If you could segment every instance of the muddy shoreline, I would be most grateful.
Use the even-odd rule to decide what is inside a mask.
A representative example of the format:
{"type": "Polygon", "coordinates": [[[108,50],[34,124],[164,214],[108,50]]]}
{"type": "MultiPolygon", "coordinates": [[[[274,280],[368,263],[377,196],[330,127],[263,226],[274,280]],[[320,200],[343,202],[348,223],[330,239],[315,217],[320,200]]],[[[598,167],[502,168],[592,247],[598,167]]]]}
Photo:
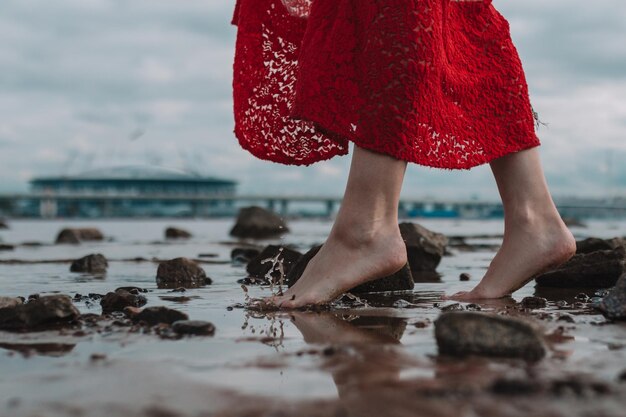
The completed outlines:
{"type": "MultiPolygon", "coordinates": [[[[416,283],[414,289],[395,293],[364,294],[339,301],[329,312],[257,312],[242,308],[245,296],[238,281],[247,276],[245,264],[231,261],[231,252],[237,241],[227,238],[231,221],[176,222],[181,228],[193,231],[193,236],[177,242],[159,237],[171,222],[105,223],[97,224],[110,239],[65,246],[51,243],[62,222],[11,222],[11,229],[0,231],[1,243],[15,246],[13,250],[0,252],[0,296],[16,297],[68,295],[79,314],[60,326],[0,331],[0,415],[5,416],[382,416],[527,416],[622,416],[626,405],[626,323],[606,319],[593,303],[600,295],[597,288],[536,288],[531,284],[507,299],[475,304],[441,302],[442,293],[470,287],[485,269],[502,235],[497,222],[425,222],[426,226],[453,238],[436,271],[436,279],[416,283]],[[435,337],[435,321],[451,311],[491,314],[531,323],[545,343],[545,357],[533,362],[524,359],[481,356],[458,358],[440,354],[435,337]],[[148,324],[120,310],[102,315],[100,297],[121,287],[145,289],[146,307],[161,306],[184,313],[190,320],[214,324],[214,332],[202,335],[175,331],[172,324],[148,324]],[[158,263],[183,255],[199,262],[212,284],[188,289],[159,288],[156,279],[158,263]],[[70,262],[91,253],[103,253],[110,262],[105,275],[69,272],[70,262]],[[43,245],[19,245],[24,241],[39,241],[43,245]],[[459,279],[462,273],[469,274],[469,282],[459,279]]],[[[290,224],[291,232],[283,237],[253,242],[257,245],[284,244],[304,252],[323,240],[330,224],[309,221],[290,224]]],[[[607,224],[598,222],[574,231],[580,240],[593,236],[605,239],[626,235],[626,222],[607,224]]],[[[248,285],[251,297],[267,295],[270,291],[264,286],[248,285]]]]}

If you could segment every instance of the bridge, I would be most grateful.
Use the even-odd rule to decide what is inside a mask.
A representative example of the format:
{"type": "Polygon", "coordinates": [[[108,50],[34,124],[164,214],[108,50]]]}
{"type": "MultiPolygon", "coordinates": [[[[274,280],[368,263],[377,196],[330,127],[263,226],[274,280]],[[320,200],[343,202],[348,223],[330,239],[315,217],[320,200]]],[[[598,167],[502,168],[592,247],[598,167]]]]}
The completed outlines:
{"type": "MultiPolygon", "coordinates": [[[[31,209],[29,215],[46,218],[54,218],[58,216],[58,208],[60,204],[76,204],[80,202],[88,202],[99,209],[99,217],[116,217],[116,206],[132,203],[165,203],[186,205],[190,208],[185,214],[191,217],[201,217],[210,213],[212,207],[222,207],[221,211],[214,212],[214,214],[231,215],[236,212],[236,208],[251,205],[263,206],[286,216],[294,214],[289,207],[298,204],[316,205],[320,208],[319,212],[330,217],[341,203],[341,198],[336,196],[270,195],[212,195],[208,196],[161,194],[80,194],[76,193],[66,194],[24,193],[0,195],[0,214],[12,216],[23,216],[25,206],[31,209]]],[[[399,204],[400,216],[431,217],[461,217],[468,218],[501,217],[503,213],[501,202],[428,199],[402,199],[399,204]]],[[[579,203],[556,204],[562,216],[577,216],[626,217],[626,201],[621,204],[610,205],[594,203],[584,204],[579,203]]]]}

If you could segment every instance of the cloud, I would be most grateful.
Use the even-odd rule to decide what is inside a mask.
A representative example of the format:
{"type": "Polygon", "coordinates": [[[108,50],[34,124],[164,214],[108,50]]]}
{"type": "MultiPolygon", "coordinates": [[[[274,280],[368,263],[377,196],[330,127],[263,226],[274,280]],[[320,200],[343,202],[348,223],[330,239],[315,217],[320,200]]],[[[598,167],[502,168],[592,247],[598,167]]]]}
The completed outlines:
{"type": "MultiPolygon", "coordinates": [[[[207,174],[240,179],[242,192],[342,194],[351,158],[340,157],[308,167],[289,167],[256,159],[238,146],[233,134],[232,95],[232,69],[236,30],[230,23],[235,0],[208,1],[204,0],[54,0],[1,0],[0,5],[0,69],[0,176],[0,191],[26,190],[28,176],[82,171],[94,167],[125,163],[150,163],[197,170],[207,174]]],[[[542,160],[553,194],[599,194],[608,189],[626,193],[625,151],[626,123],[626,45],[626,4],[618,0],[573,3],[569,0],[527,0],[523,2],[497,0],[493,2],[511,24],[511,33],[524,64],[534,106],[549,126],[540,130],[542,160]]],[[[497,191],[488,165],[468,171],[451,172],[411,165],[407,173],[403,195],[414,198],[430,195],[446,198],[497,197],[497,191]]]]}

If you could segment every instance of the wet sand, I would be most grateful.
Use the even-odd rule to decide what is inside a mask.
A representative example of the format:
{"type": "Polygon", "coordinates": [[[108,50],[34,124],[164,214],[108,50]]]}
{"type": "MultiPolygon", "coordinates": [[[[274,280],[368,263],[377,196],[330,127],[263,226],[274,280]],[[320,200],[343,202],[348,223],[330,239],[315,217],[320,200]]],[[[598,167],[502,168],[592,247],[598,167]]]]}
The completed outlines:
{"type": "MultiPolygon", "coordinates": [[[[438,355],[433,323],[451,303],[440,301],[440,295],[470,288],[478,281],[495,252],[502,232],[500,221],[417,220],[420,224],[449,236],[464,236],[473,247],[451,247],[437,269],[440,276],[403,293],[368,295],[338,303],[331,311],[257,313],[242,308],[244,294],[238,281],[246,276],[245,267],[230,262],[230,252],[237,243],[227,235],[233,220],[171,221],[100,221],[96,222],[10,221],[10,229],[0,231],[0,243],[14,245],[14,250],[0,251],[0,296],[27,297],[31,294],[81,294],[74,303],[83,315],[73,326],[34,332],[0,332],[0,416],[449,416],[623,416],[626,409],[626,323],[609,323],[580,296],[581,292],[593,297],[595,290],[569,289],[539,290],[531,283],[508,299],[479,304],[480,310],[527,318],[539,326],[549,342],[548,356],[537,363],[508,359],[481,358],[455,359],[438,355]],[[99,301],[88,294],[104,294],[124,285],[146,288],[147,306],[165,306],[187,313],[192,320],[208,320],[217,327],[214,336],[175,336],[166,328],[146,328],[132,324],[121,312],[103,318],[99,301]],[[181,293],[157,288],[155,277],[158,264],[151,259],[169,259],[181,256],[198,259],[213,284],[181,293]],[[95,226],[105,233],[107,240],[76,245],[52,245],[57,232],[67,226],[95,226]],[[103,253],[110,262],[105,276],[69,273],[69,261],[93,253],[103,253]],[[194,233],[191,240],[167,241],[162,237],[166,226],[179,226],[194,233]],[[546,297],[548,306],[538,309],[524,309],[519,303],[525,296],[546,297]],[[459,281],[460,273],[469,273],[470,282],[459,281]]],[[[259,242],[292,244],[302,252],[323,241],[330,228],[329,221],[290,221],[292,232],[279,239],[259,242]]],[[[572,228],[578,240],[590,236],[606,238],[626,235],[626,221],[588,221],[588,228],[572,228]]],[[[269,295],[268,287],[248,286],[251,297],[269,295]]]]}

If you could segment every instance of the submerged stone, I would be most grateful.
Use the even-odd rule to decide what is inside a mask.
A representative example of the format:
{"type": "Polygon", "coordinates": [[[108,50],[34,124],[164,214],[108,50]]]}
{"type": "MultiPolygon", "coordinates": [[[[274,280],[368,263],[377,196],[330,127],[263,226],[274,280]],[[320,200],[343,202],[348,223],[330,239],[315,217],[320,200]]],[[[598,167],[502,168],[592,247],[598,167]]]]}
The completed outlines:
{"type": "Polygon", "coordinates": [[[445,235],[431,231],[420,225],[415,223],[401,223],[399,226],[402,237],[405,242],[407,251],[408,262],[412,272],[423,271],[435,271],[445,253],[448,240],[445,235]]]}
{"type": "Polygon", "coordinates": [[[616,284],[602,300],[599,304],[598,308],[607,319],[614,320],[626,320],[626,273],[621,276],[616,284]]]}
{"type": "Polygon", "coordinates": [[[61,230],[57,236],[55,243],[58,244],[76,244],[82,241],[101,241],[105,238],[101,231],[95,228],[68,228],[61,230]]]}
{"type": "Polygon", "coordinates": [[[108,266],[108,262],[106,258],[101,254],[91,254],[77,260],[73,262],[70,268],[70,272],[89,273],[106,273],[108,266]]]}
{"type": "MultiPolygon", "coordinates": [[[[350,292],[355,294],[381,292],[413,290],[414,286],[414,281],[410,270],[408,264],[392,275],[362,284],[352,289],[350,292]]],[[[319,252],[321,245],[313,248],[303,255],[296,263],[287,275],[285,282],[290,288],[299,280],[310,260],[319,252]]]]}
{"type": "Polygon", "coordinates": [[[142,310],[139,310],[133,307],[126,307],[124,310],[134,322],[144,322],[149,325],[156,325],[162,323],[171,324],[177,321],[185,320],[189,319],[188,315],[182,312],[164,307],[160,306],[158,307],[148,307],[142,310]]]}
{"type": "Polygon", "coordinates": [[[192,237],[191,233],[183,229],[172,227],[168,227],[165,231],[165,238],[168,239],[188,239],[192,237]]]}
{"type": "Polygon", "coordinates": [[[546,354],[543,338],[532,325],[519,319],[478,312],[448,312],[441,315],[435,322],[435,334],[440,354],[461,357],[472,355],[495,357],[519,358],[529,361],[537,361],[543,358],[546,354]]]}
{"type": "Polygon", "coordinates": [[[190,320],[180,320],[182,321],[177,321],[172,324],[172,328],[175,333],[185,335],[199,335],[210,336],[214,335],[215,331],[215,327],[212,323],[204,321],[190,320]]]}
{"type": "Polygon", "coordinates": [[[240,209],[235,225],[231,230],[229,235],[240,238],[250,238],[259,239],[277,237],[289,231],[286,223],[279,215],[269,210],[255,206],[240,209]]]}
{"type": "Polygon", "coordinates": [[[626,247],[619,246],[615,249],[609,250],[601,250],[588,253],[584,253],[576,254],[568,261],[554,269],[541,274],[535,277],[537,287],[574,288],[608,288],[614,286],[620,276],[626,272],[626,247]]]}
{"type": "Polygon", "coordinates": [[[159,288],[195,288],[211,284],[212,280],[206,276],[205,272],[195,261],[181,257],[160,263],[157,270],[156,281],[159,288]]]}
{"type": "Polygon", "coordinates": [[[44,326],[66,323],[75,320],[80,314],[73,304],[71,298],[66,295],[53,295],[49,296],[43,296],[32,300],[25,304],[19,304],[6,307],[0,309],[0,329],[27,329],[44,326]]]}
{"type": "Polygon", "coordinates": [[[283,278],[287,276],[298,261],[303,255],[299,252],[285,246],[269,245],[247,264],[246,270],[249,276],[260,280],[260,283],[269,284],[265,277],[269,274],[274,284],[278,284],[282,274],[283,278]]]}
{"type": "Polygon", "coordinates": [[[140,307],[146,304],[147,300],[145,296],[137,294],[133,294],[123,289],[119,289],[114,292],[107,293],[100,301],[103,313],[106,313],[116,311],[123,311],[125,307],[140,307]]]}

